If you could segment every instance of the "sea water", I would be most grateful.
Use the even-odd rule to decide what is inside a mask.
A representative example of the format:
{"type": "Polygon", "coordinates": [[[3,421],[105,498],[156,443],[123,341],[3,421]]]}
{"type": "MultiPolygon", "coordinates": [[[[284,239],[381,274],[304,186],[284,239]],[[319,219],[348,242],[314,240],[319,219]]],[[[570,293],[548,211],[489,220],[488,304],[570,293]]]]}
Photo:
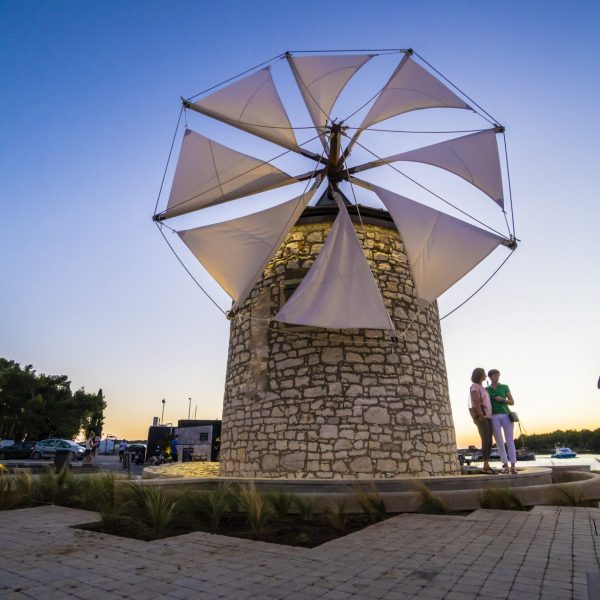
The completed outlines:
{"type": "MultiPolygon", "coordinates": [[[[538,466],[546,466],[589,465],[591,470],[600,472],[600,454],[580,454],[578,453],[576,458],[561,459],[551,458],[551,454],[536,454],[536,460],[530,461],[517,461],[517,467],[538,466]]],[[[495,469],[502,466],[502,462],[493,460],[489,462],[495,469]]],[[[479,465],[482,463],[474,463],[471,463],[479,465]]]]}

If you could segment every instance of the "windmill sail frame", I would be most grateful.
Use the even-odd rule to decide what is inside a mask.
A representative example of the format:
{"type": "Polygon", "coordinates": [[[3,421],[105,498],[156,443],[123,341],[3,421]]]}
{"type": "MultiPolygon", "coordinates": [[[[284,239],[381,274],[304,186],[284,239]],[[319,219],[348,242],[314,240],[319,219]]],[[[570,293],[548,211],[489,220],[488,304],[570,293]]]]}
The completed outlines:
{"type": "MultiPolygon", "coordinates": [[[[305,280],[285,306],[274,316],[275,320],[325,328],[394,328],[392,319],[336,318],[344,312],[344,297],[348,303],[350,290],[369,290],[368,282],[353,288],[348,274],[339,278],[348,282],[348,294],[323,282],[329,281],[327,275],[318,271],[336,264],[341,273],[352,273],[336,253],[349,252],[361,263],[353,242],[341,243],[339,239],[351,240],[346,209],[339,199],[339,185],[344,182],[373,191],[388,209],[404,242],[408,245],[412,271],[421,301],[427,304],[434,300],[499,245],[515,250],[517,240],[507,221],[508,233],[506,238],[487,232],[444,213],[436,212],[388,190],[356,178],[355,174],[400,161],[421,162],[451,172],[491,198],[504,211],[503,177],[496,137],[504,128],[495,122],[493,128],[352,166],[346,164],[360,134],[379,122],[411,111],[438,108],[466,109],[478,113],[474,107],[429,70],[415,61],[413,50],[400,50],[404,55],[384,86],[371,99],[369,108],[352,137],[348,137],[346,123],[333,117],[336,101],[356,72],[379,54],[375,51],[301,56],[286,53],[276,58],[285,58],[325,151],[320,155],[299,144],[268,64],[199,99],[182,100],[184,107],[268,141],[289,151],[315,161],[315,169],[300,175],[289,175],[269,162],[240,153],[189,129],[185,133],[166,209],[153,215],[159,227],[169,219],[300,182],[307,181],[305,192],[295,199],[258,213],[219,224],[178,231],[180,237],[207,268],[219,274],[217,280],[232,298],[235,311],[246,301],[254,284],[321,183],[325,181],[340,210],[331,234],[332,243],[326,243],[305,280]],[[242,283],[234,283],[229,275],[236,270],[235,261],[224,262],[218,251],[211,253],[204,244],[210,239],[218,246],[216,235],[243,240],[240,247],[249,248],[253,244],[270,249],[248,262],[251,278],[239,268],[242,283]],[[421,242],[401,224],[400,209],[424,224],[421,242]],[[452,239],[464,235],[481,249],[467,256],[452,239]],[[460,264],[453,269],[439,264],[450,248],[454,248],[460,264]],[[278,231],[269,233],[258,221],[277,214],[278,231]],[[312,311],[310,304],[324,304],[332,301],[333,309],[312,311]],[[326,299],[308,288],[325,284],[326,299]],[[440,273],[435,284],[428,275],[437,269],[440,273]],[[427,253],[416,249],[420,243],[431,248],[427,253]],[[238,230],[250,232],[245,238],[239,238],[238,230]],[[254,230],[264,232],[252,242],[254,230]],[[453,274],[446,278],[441,271],[448,271],[453,274]]],[[[364,304],[377,306],[376,296],[365,294],[364,304]]],[[[369,280],[360,266],[361,277],[369,280]]]]}

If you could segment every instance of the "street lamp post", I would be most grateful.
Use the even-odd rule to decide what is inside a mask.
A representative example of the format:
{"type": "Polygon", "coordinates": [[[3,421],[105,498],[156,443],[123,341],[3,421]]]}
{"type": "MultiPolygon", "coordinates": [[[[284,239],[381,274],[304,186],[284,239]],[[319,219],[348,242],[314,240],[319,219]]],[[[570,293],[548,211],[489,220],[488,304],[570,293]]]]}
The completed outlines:
{"type": "Polygon", "coordinates": [[[189,397],[188,400],[189,400],[188,413],[188,420],[190,420],[191,408],[191,397],[189,397]]]}
{"type": "Polygon", "coordinates": [[[166,401],[163,397],[162,402],[162,408],[161,421],[161,425],[163,424],[164,418],[164,410],[166,401]]]}

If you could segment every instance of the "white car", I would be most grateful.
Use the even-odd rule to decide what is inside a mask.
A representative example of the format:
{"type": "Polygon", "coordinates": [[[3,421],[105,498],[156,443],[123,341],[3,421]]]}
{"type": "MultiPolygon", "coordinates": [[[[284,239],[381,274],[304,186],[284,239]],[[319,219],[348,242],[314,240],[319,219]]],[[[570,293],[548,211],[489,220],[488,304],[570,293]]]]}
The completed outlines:
{"type": "Polygon", "coordinates": [[[69,449],[71,452],[71,460],[83,460],[85,453],[85,449],[81,446],[69,440],[54,438],[37,442],[31,456],[33,459],[46,458],[53,458],[57,450],[69,449]]]}

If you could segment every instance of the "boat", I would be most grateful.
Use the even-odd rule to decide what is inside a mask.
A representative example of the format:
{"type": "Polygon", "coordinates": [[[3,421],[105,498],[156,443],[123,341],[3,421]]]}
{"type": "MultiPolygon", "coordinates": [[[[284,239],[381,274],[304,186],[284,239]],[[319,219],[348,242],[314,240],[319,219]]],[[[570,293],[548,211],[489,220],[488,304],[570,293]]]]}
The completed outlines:
{"type": "Polygon", "coordinates": [[[478,462],[482,460],[482,455],[480,450],[474,446],[469,446],[462,454],[464,463],[469,465],[473,462],[478,462]]]}
{"type": "Polygon", "coordinates": [[[517,461],[532,461],[536,460],[535,452],[531,449],[525,447],[517,449],[516,453],[517,461]]]}
{"type": "MultiPolygon", "coordinates": [[[[465,463],[468,465],[472,462],[477,462],[482,460],[482,454],[480,450],[471,446],[469,449],[459,451],[459,455],[462,456],[462,460],[461,464],[465,463]]],[[[524,447],[516,450],[517,461],[532,461],[536,460],[535,452],[528,448],[524,447]]],[[[500,460],[500,455],[497,447],[493,447],[490,454],[490,460],[495,461],[500,460]]]]}
{"type": "Polygon", "coordinates": [[[578,455],[568,447],[556,447],[554,454],[551,455],[551,458],[565,459],[570,458],[574,458],[578,455]]]}

